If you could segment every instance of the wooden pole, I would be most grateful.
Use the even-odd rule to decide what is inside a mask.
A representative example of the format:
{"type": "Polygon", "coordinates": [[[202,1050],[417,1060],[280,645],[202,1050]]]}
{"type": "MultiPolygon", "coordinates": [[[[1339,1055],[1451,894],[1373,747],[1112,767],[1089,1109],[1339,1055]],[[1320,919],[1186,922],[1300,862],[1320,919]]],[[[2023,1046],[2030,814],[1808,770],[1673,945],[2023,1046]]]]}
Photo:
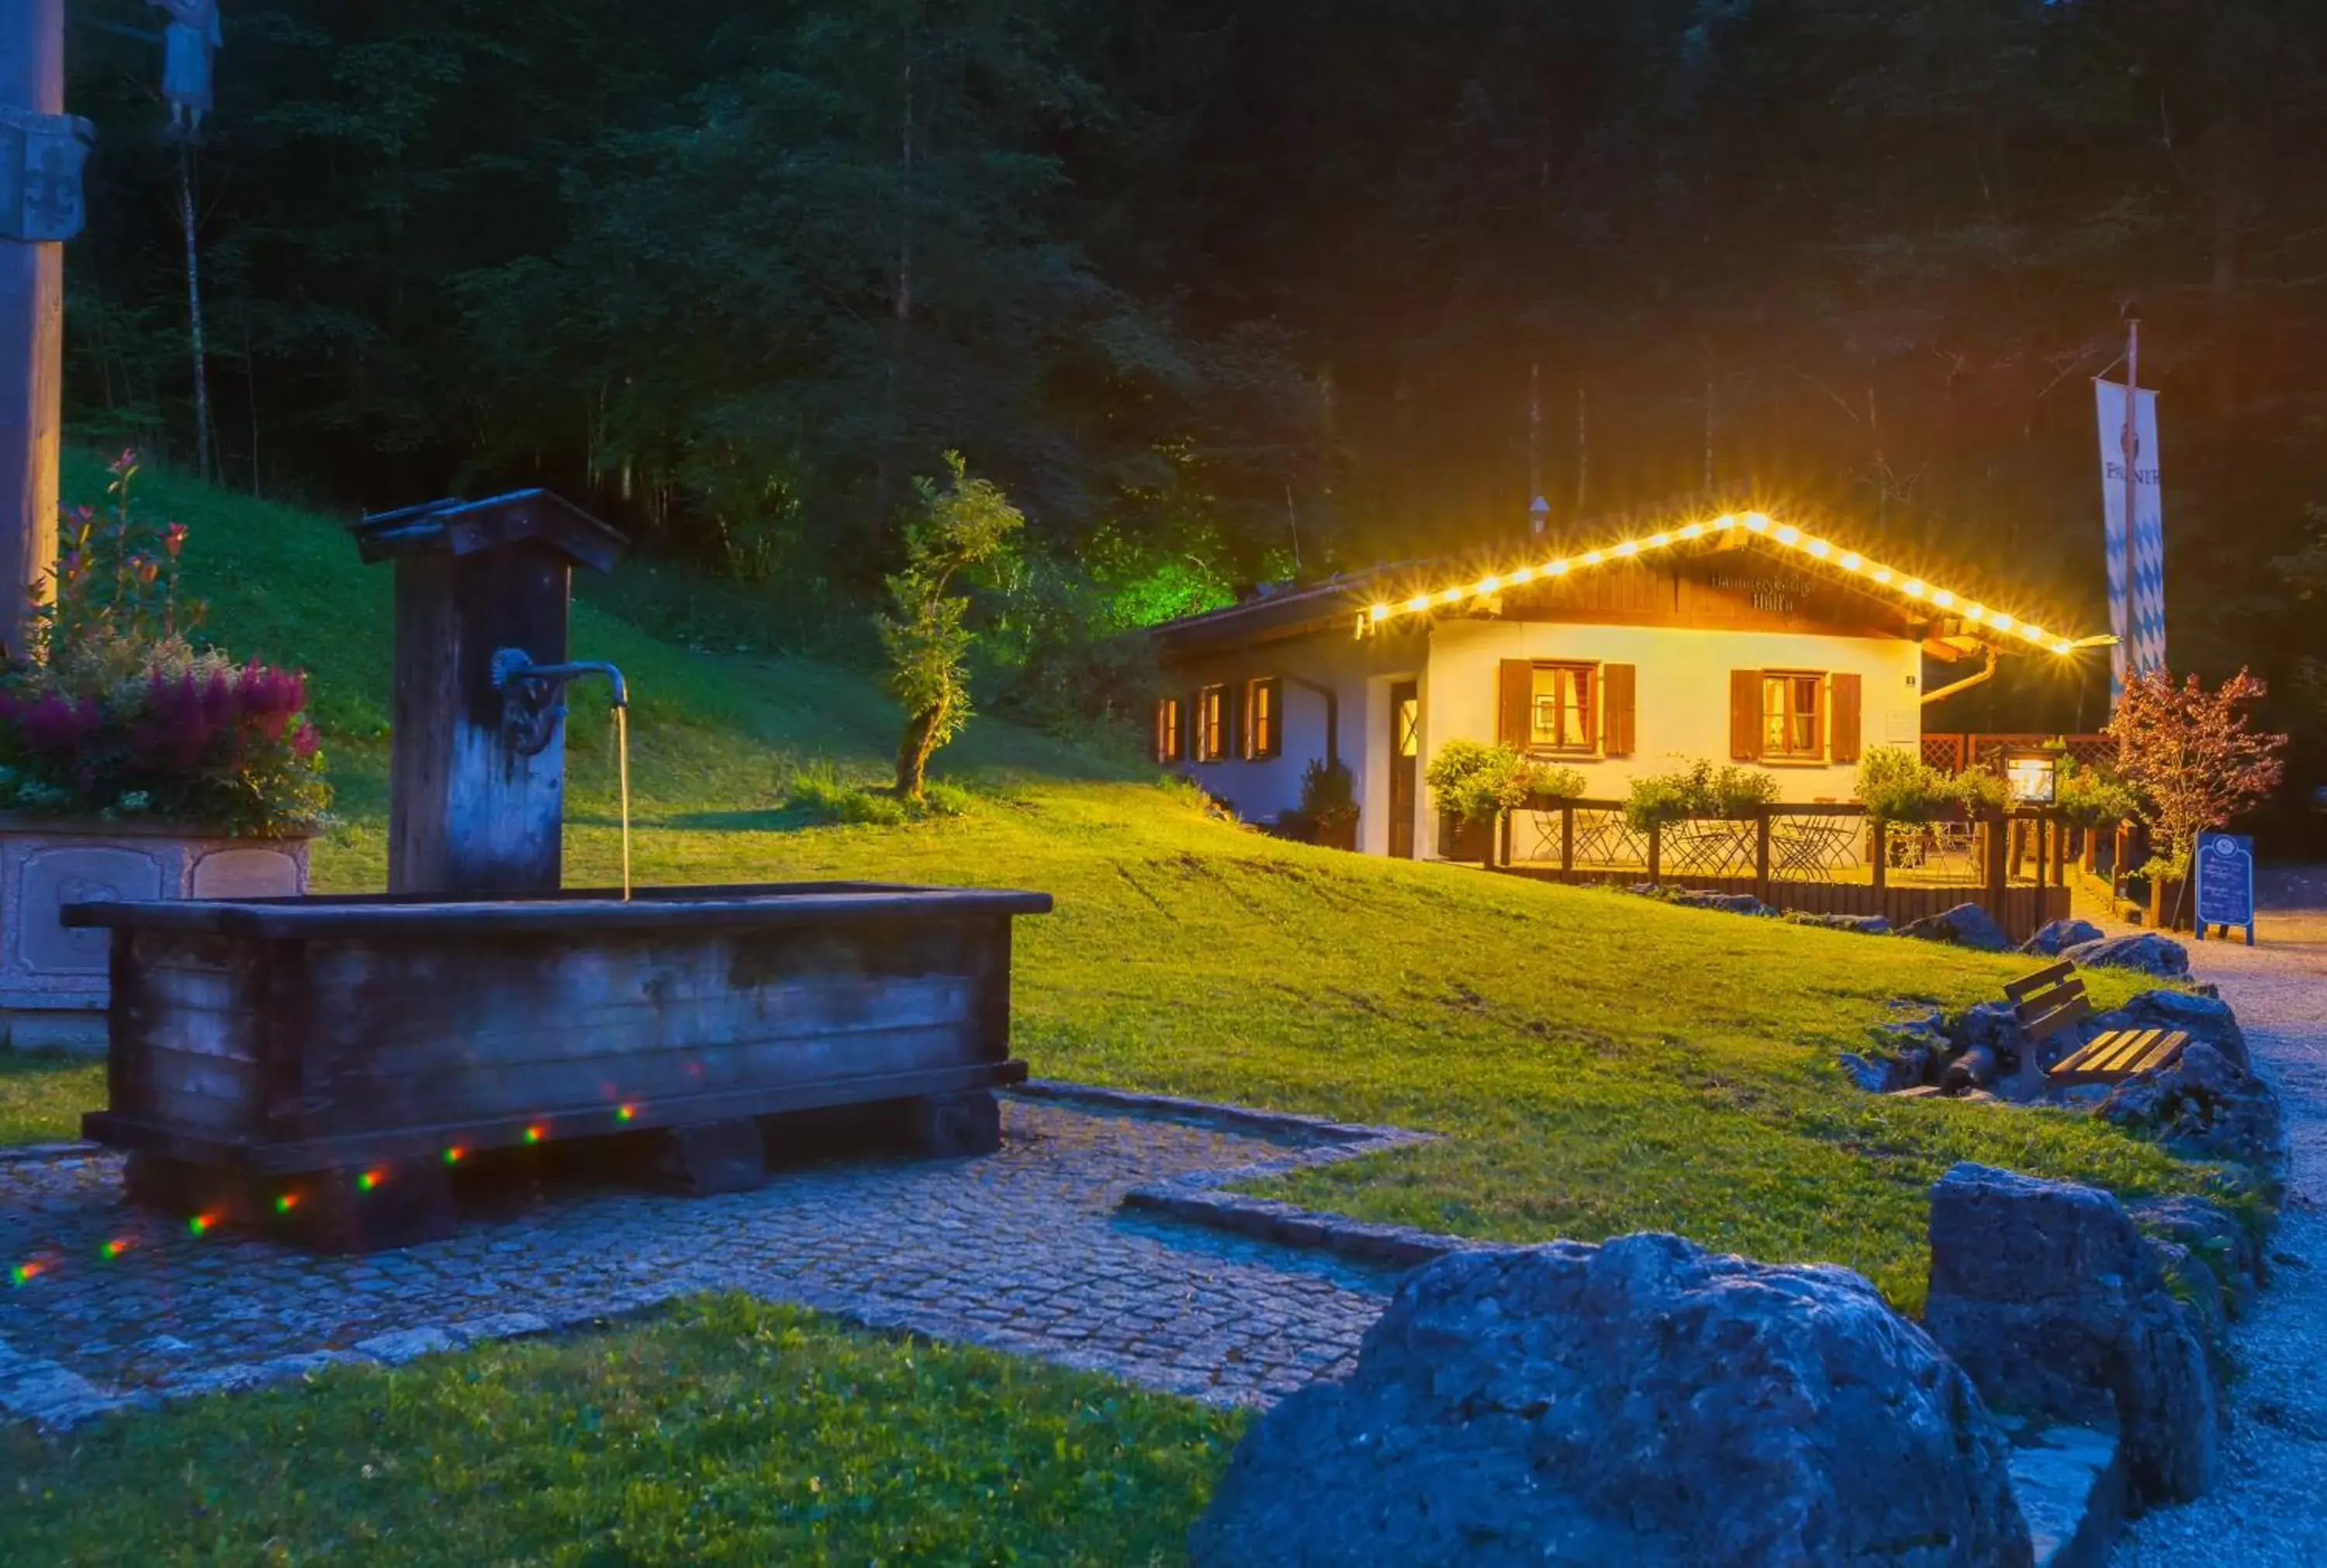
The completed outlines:
{"type": "Polygon", "coordinates": [[[1755,897],[1763,903],[1769,903],[1771,891],[1771,826],[1770,807],[1764,805],[1756,808],[1755,897]]]}
{"type": "Polygon", "coordinates": [[[1871,823],[1871,878],[1873,887],[1879,891],[1887,887],[1887,850],[1888,823],[1878,817],[1871,823]]]}
{"type": "Polygon", "coordinates": [[[206,481],[211,477],[211,422],[207,378],[204,323],[200,278],[196,211],[192,181],[193,154],[188,143],[182,140],[178,146],[179,200],[184,247],[192,355],[198,474],[206,481]]]}
{"type": "Polygon", "coordinates": [[[1573,872],[1575,868],[1575,807],[1570,804],[1562,807],[1561,857],[1561,869],[1564,873],[1573,872]]]}
{"type": "MultiPolygon", "coordinates": [[[[62,325],[62,245],[0,240],[0,642],[12,655],[23,652],[23,622],[33,595],[45,593],[56,550],[62,325]]],[[[0,19],[0,105],[51,116],[63,113],[64,0],[9,0],[0,19]]]]}

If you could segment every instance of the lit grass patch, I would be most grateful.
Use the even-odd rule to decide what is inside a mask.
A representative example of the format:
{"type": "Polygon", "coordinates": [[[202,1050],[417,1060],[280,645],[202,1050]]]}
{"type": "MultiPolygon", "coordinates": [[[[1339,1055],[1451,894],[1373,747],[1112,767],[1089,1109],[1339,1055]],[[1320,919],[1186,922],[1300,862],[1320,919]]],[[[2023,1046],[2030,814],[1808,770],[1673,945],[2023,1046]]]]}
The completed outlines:
{"type": "Polygon", "coordinates": [[[978,1563],[1023,1561],[1105,1566],[1173,1562],[1246,1417],[1019,1358],[852,1331],[802,1311],[725,1295],[689,1302],[642,1324],[559,1341],[508,1344],[389,1370],[336,1369],[306,1386],[207,1398],[154,1415],[109,1420],[52,1443],[0,1433],[0,1535],[12,1563],[108,1563],[378,1562],[464,1568],[476,1563],[978,1563]]]}
{"type": "Polygon", "coordinates": [[[66,1141],[79,1137],[79,1113],[102,1106],[106,1075],[103,1061],[51,1052],[14,1052],[0,1048],[0,1146],[66,1141]]]}

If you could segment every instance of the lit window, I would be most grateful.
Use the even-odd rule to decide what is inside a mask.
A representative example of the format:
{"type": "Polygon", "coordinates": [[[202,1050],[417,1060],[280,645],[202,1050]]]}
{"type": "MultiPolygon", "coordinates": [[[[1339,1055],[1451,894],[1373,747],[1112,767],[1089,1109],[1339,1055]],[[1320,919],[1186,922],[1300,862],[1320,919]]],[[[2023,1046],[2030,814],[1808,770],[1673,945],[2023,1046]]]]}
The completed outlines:
{"type": "Polygon", "coordinates": [[[1250,680],[1246,689],[1244,754],[1250,761],[1275,758],[1281,752],[1281,681],[1273,677],[1250,680]]]}
{"type": "Polygon", "coordinates": [[[1763,752],[1769,757],[1818,759],[1824,755],[1822,699],[1826,677],[1817,672],[1769,672],[1762,677],[1763,752]]]}
{"type": "Polygon", "coordinates": [[[1195,744],[1195,760],[1201,761],[1219,761],[1228,757],[1227,687],[1215,686],[1201,688],[1197,698],[1195,744]]]}
{"type": "Polygon", "coordinates": [[[1166,697],[1158,702],[1155,714],[1154,756],[1159,763],[1169,763],[1182,760],[1184,754],[1182,704],[1177,697],[1166,697]]]}
{"type": "Polygon", "coordinates": [[[1419,703],[1417,697],[1406,697],[1397,704],[1395,717],[1397,742],[1397,755],[1410,759],[1418,756],[1420,749],[1419,719],[1419,703]]]}
{"type": "Polygon", "coordinates": [[[1533,670],[1528,733],[1529,748],[1573,751],[1592,751],[1597,744],[1596,669],[1594,666],[1539,664],[1533,670]]]}

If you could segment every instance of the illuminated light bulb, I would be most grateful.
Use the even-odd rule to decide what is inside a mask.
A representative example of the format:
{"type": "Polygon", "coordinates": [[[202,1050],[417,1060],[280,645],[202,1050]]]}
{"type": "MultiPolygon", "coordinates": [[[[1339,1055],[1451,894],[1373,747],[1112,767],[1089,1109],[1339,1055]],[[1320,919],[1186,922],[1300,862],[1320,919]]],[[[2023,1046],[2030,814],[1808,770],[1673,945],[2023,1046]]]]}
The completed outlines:
{"type": "Polygon", "coordinates": [[[1993,612],[1990,618],[1991,623],[1997,631],[2010,631],[2014,629],[2014,620],[2011,615],[2004,612],[1993,612]]]}
{"type": "Polygon", "coordinates": [[[1596,565],[1602,564],[1604,558],[1601,552],[1594,550],[1586,553],[1582,558],[1584,564],[1587,565],[1596,565]]]}
{"type": "Polygon", "coordinates": [[[1805,544],[1804,548],[1814,558],[1823,560],[1828,556],[1832,547],[1823,539],[1812,538],[1805,544]]]}
{"type": "Polygon", "coordinates": [[[2042,628],[2032,623],[2023,622],[2019,628],[2019,635],[2025,639],[2034,643],[2042,643],[2048,635],[2042,628]]]}
{"type": "Polygon", "coordinates": [[[1565,574],[1570,570],[1570,563],[1564,558],[1548,564],[1544,569],[1545,575],[1556,576],[1565,574]]]}
{"type": "Polygon", "coordinates": [[[545,1135],[545,1129],[539,1125],[531,1125],[525,1130],[525,1140],[529,1145],[540,1143],[545,1135]]]}
{"type": "Polygon", "coordinates": [[[617,1112],[618,1121],[628,1122],[633,1119],[635,1115],[635,1106],[626,1104],[619,1107],[617,1112]]]}
{"type": "Polygon", "coordinates": [[[1717,529],[1724,531],[1731,530],[1739,526],[1740,519],[1735,515],[1724,514],[1716,519],[1715,526],[1717,529]]]}
{"type": "Polygon", "coordinates": [[[384,1181],[384,1173],[376,1170],[362,1171],[358,1180],[358,1185],[360,1190],[369,1191],[376,1190],[384,1181]]]}
{"type": "Polygon", "coordinates": [[[1877,565],[1873,570],[1871,574],[1874,581],[1879,584],[1889,584],[1892,580],[1892,573],[1886,567],[1877,565]]]}
{"type": "Polygon", "coordinates": [[[1664,532],[1659,532],[1649,538],[1646,543],[1649,547],[1657,548],[1667,547],[1672,541],[1672,536],[1664,532]]]}
{"type": "Polygon", "coordinates": [[[17,1265],[11,1272],[11,1283],[21,1287],[42,1272],[42,1265],[35,1260],[17,1265]]]}
{"type": "Polygon", "coordinates": [[[1536,574],[1534,567],[1523,566],[1517,569],[1510,574],[1509,581],[1514,584],[1523,584],[1532,580],[1536,574]]]}
{"type": "Polygon", "coordinates": [[[1482,596],[1494,593],[1501,584],[1500,577],[1491,575],[1481,580],[1472,591],[1475,593],[1482,596]]]}
{"type": "Polygon", "coordinates": [[[443,1158],[444,1163],[449,1166],[458,1163],[464,1156],[465,1151],[458,1145],[447,1147],[444,1152],[443,1158]]]}
{"type": "Polygon", "coordinates": [[[104,1243],[101,1248],[102,1255],[108,1260],[117,1259],[133,1245],[129,1238],[112,1238],[104,1243]]]}
{"type": "Polygon", "coordinates": [[[1445,603],[1458,602],[1463,596],[1463,591],[1457,586],[1443,591],[1438,596],[1439,602],[1445,603]]]}
{"type": "Polygon", "coordinates": [[[1957,602],[1951,592],[1942,589],[1937,589],[1931,592],[1931,600],[1934,604],[1943,609],[1950,607],[1957,602]]]}
{"type": "Polygon", "coordinates": [[[1963,612],[1963,619],[1973,625],[1980,624],[1986,618],[1985,607],[1976,602],[1966,607],[1963,612]]]}
{"type": "Polygon", "coordinates": [[[1911,598],[1921,599],[1925,593],[1925,585],[1920,580],[1910,578],[1902,585],[1902,592],[1911,598]]]}
{"type": "Polygon", "coordinates": [[[275,1202],[275,1209],[278,1214],[288,1214],[299,1202],[297,1194],[285,1193],[278,1196],[275,1202]]]}
{"type": "Polygon", "coordinates": [[[1859,555],[1855,552],[1846,552],[1839,560],[1838,564],[1843,569],[1855,573],[1862,569],[1863,562],[1859,555]]]}
{"type": "Polygon", "coordinates": [[[1425,596],[1417,596],[1406,602],[1404,607],[1406,611],[1411,612],[1425,611],[1429,607],[1430,600],[1425,596]]]}
{"type": "Polygon", "coordinates": [[[1771,527],[1771,521],[1766,515],[1759,512],[1752,512],[1745,515],[1744,521],[1746,527],[1758,533],[1766,533],[1771,527]]]}
{"type": "Polygon", "coordinates": [[[2051,650],[2057,655],[2068,655],[2073,651],[2073,644],[2064,639],[2061,639],[2054,642],[2051,650]]]}
{"type": "Polygon", "coordinates": [[[1705,530],[1704,525],[1697,522],[1691,522],[1684,527],[1680,531],[1679,537],[1685,540],[1694,540],[1701,537],[1705,530]]]}
{"type": "Polygon", "coordinates": [[[1370,620],[1377,622],[1386,619],[1390,613],[1389,607],[1384,604],[1376,604],[1369,609],[1369,615],[1370,620]]]}
{"type": "Polygon", "coordinates": [[[203,1235],[216,1224],[216,1216],[202,1214],[190,1218],[188,1224],[190,1233],[197,1237],[203,1235]]]}
{"type": "Polygon", "coordinates": [[[1790,546],[1799,544],[1801,538],[1800,531],[1790,524],[1777,527],[1772,537],[1780,544],[1790,546]]]}
{"type": "Polygon", "coordinates": [[[1621,557],[1628,557],[1637,555],[1640,546],[1636,542],[1628,540],[1615,547],[1614,554],[1621,557]]]}

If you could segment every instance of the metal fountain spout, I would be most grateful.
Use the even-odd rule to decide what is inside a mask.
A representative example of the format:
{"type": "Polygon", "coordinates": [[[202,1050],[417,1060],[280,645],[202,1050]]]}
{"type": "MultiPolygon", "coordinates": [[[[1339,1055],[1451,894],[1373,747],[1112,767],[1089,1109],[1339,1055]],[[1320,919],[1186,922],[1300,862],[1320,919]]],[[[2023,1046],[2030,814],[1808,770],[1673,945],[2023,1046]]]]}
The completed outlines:
{"type": "Polygon", "coordinates": [[[604,661],[574,661],[540,665],[521,649],[502,648],[491,658],[491,674],[494,688],[505,696],[501,732],[506,742],[519,756],[535,756],[547,750],[567,710],[561,698],[565,685],[583,677],[603,677],[611,685],[613,708],[628,709],[627,680],[616,666],[604,661]]]}

